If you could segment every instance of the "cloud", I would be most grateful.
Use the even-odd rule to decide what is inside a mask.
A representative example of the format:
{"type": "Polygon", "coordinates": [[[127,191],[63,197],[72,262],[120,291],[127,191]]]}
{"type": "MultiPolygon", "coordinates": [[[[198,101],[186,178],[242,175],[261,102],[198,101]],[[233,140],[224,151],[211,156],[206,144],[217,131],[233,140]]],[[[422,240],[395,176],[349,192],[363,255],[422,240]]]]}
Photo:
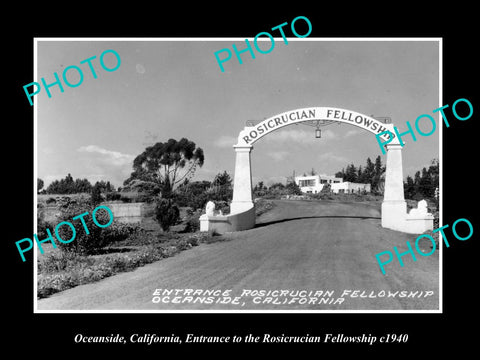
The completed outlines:
{"type": "Polygon", "coordinates": [[[349,161],[349,159],[345,157],[332,152],[328,152],[326,153],[322,153],[322,154],[318,156],[318,160],[331,162],[336,163],[348,163],[349,161]]]}
{"type": "Polygon", "coordinates": [[[125,154],[115,151],[108,150],[95,145],[90,145],[81,147],[76,151],[87,153],[92,153],[100,155],[100,160],[106,161],[110,164],[114,166],[118,166],[131,165],[134,159],[134,155],[125,154]]]}
{"type": "Polygon", "coordinates": [[[217,147],[226,148],[230,148],[234,145],[237,144],[237,138],[232,136],[222,135],[214,141],[214,145],[217,147]]]}
{"type": "Polygon", "coordinates": [[[348,130],[345,134],[344,137],[346,138],[359,135],[360,134],[364,132],[364,131],[357,129],[350,129],[352,130],[348,130]]]}
{"type": "Polygon", "coordinates": [[[145,67],[141,64],[136,64],[136,72],[140,74],[144,74],[146,71],[145,67]]]}
{"type": "MultiPolygon", "coordinates": [[[[266,135],[265,139],[267,142],[274,143],[294,142],[302,144],[309,144],[317,142],[319,140],[315,136],[315,131],[312,126],[311,130],[301,129],[290,129],[292,128],[277,130],[270,134],[266,135]]],[[[324,131],[322,128],[321,137],[322,140],[329,140],[337,138],[337,135],[333,131],[328,129],[324,131]]]]}
{"type": "Polygon", "coordinates": [[[93,183],[100,180],[105,180],[110,181],[117,186],[121,185],[125,179],[129,176],[132,170],[132,166],[135,156],[102,148],[96,145],[88,145],[79,147],[77,150],[81,155],[78,160],[81,169],[79,169],[82,174],[81,178],[86,177],[89,181],[93,183]]]}
{"type": "Polygon", "coordinates": [[[276,161],[283,161],[287,156],[290,152],[286,151],[271,151],[273,152],[268,152],[267,155],[268,156],[272,158],[276,161]]]}

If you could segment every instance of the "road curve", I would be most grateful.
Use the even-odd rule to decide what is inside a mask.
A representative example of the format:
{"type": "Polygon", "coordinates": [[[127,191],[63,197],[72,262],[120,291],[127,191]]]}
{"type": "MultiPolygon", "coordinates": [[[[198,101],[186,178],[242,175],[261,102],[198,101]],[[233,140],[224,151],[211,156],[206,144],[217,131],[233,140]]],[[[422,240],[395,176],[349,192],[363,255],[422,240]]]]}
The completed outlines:
{"type": "MultiPolygon", "coordinates": [[[[37,301],[37,310],[41,312],[51,310],[85,310],[208,311],[266,311],[383,310],[439,310],[439,258],[437,249],[431,256],[416,256],[415,262],[409,254],[402,257],[404,264],[402,268],[396,259],[386,266],[386,275],[382,275],[374,254],[398,247],[400,252],[407,250],[406,240],[413,245],[417,236],[385,229],[380,226],[380,213],[378,204],[277,200],[275,208],[258,218],[256,228],[226,235],[226,241],[198,246],[167,259],[90,284],[79,286],[37,301]]],[[[430,252],[430,242],[423,238],[420,245],[424,253],[430,252]]]]}

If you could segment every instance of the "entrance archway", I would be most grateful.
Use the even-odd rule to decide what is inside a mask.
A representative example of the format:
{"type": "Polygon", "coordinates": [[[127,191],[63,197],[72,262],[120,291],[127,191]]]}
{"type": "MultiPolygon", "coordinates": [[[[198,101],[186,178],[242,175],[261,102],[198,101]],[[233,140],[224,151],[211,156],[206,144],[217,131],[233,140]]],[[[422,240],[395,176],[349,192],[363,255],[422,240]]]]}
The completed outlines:
{"type": "Polygon", "coordinates": [[[390,135],[394,138],[386,146],[386,168],[384,198],[381,208],[381,223],[382,227],[404,232],[421,233],[429,228],[433,229],[433,217],[422,214],[421,219],[409,217],[404,196],[403,182],[402,147],[395,135],[393,124],[382,123],[370,116],[349,110],[330,107],[310,107],[291,110],[271,117],[253,126],[247,126],[239,133],[237,143],[233,146],[236,152],[234,182],[233,197],[230,207],[230,215],[223,216],[205,215],[201,217],[201,230],[215,229],[220,232],[245,230],[255,227],[255,208],[253,198],[251,163],[251,153],[255,142],[277,130],[290,125],[313,120],[324,121],[334,121],[348,124],[359,127],[376,135],[386,131],[390,131],[380,136],[383,140],[390,140],[390,135]]]}

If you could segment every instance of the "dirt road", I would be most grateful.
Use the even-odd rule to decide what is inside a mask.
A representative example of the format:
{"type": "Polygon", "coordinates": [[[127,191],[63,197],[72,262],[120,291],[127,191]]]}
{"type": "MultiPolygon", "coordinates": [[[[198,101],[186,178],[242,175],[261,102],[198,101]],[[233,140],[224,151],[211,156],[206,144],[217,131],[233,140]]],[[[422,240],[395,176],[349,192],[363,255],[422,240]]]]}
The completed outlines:
{"type": "MultiPolygon", "coordinates": [[[[410,255],[402,257],[406,266],[401,267],[396,259],[386,266],[386,275],[382,275],[374,255],[385,250],[393,251],[393,245],[405,252],[407,239],[414,245],[416,236],[383,229],[380,225],[379,205],[356,203],[289,201],[276,201],[277,207],[258,218],[256,229],[226,235],[228,241],[198,246],[174,256],[143,267],[131,272],[120,274],[95,283],[77,287],[38,301],[38,310],[236,310],[430,310],[439,310],[439,263],[438,250],[429,257],[418,256],[415,263],[410,255]],[[206,295],[202,290],[217,291],[206,295]]],[[[429,241],[420,243],[426,254],[429,250],[429,241]]]]}

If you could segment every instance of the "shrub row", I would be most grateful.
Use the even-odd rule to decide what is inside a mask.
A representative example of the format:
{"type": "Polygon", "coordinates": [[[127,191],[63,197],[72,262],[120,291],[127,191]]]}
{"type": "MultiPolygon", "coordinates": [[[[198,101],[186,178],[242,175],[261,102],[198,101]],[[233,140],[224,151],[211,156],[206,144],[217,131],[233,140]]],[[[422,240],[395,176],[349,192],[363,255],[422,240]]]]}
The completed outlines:
{"type": "Polygon", "coordinates": [[[55,293],[83,284],[94,282],[118,273],[132,270],[136,268],[174,255],[181,251],[189,249],[202,243],[210,243],[216,241],[220,241],[224,238],[215,235],[214,233],[198,233],[170,240],[165,243],[161,243],[146,245],[142,247],[138,250],[127,253],[120,253],[101,256],[79,256],[73,253],[56,252],[46,256],[38,263],[38,298],[43,298],[55,293]]]}
{"type": "MultiPolygon", "coordinates": [[[[94,209],[93,205],[86,201],[70,200],[67,198],[57,202],[57,207],[61,213],[56,224],[51,224],[45,221],[40,215],[37,219],[37,237],[41,240],[48,238],[47,227],[52,235],[56,238],[54,229],[59,222],[66,221],[70,222],[75,228],[75,236],[73,236],[73,230],[68,226],[62,226],[58,228],[58,234],[61,239],[67,241],[73,237],[74,240],[66,244],[56,240],[56,243],[60,250],[64,252],[82,255],[89,255],[97,253],[102,248],[115,242],[121,241],[140,231],[140,227],[127,224],[120,223],[114,219],[112,224],[104,228],[99,227],[93,222],[92,213],[94,209]],[[88,215],[82,216],[89,233],[88,235],[85,229],[81,219],[71,220],[75,217],[88,211],[88,215]]],[[[107,211],[103,209],[99,209],[96,213],[96,219],[101,224],[106,224],[110,221],[110,217],[107,211]]]]}

